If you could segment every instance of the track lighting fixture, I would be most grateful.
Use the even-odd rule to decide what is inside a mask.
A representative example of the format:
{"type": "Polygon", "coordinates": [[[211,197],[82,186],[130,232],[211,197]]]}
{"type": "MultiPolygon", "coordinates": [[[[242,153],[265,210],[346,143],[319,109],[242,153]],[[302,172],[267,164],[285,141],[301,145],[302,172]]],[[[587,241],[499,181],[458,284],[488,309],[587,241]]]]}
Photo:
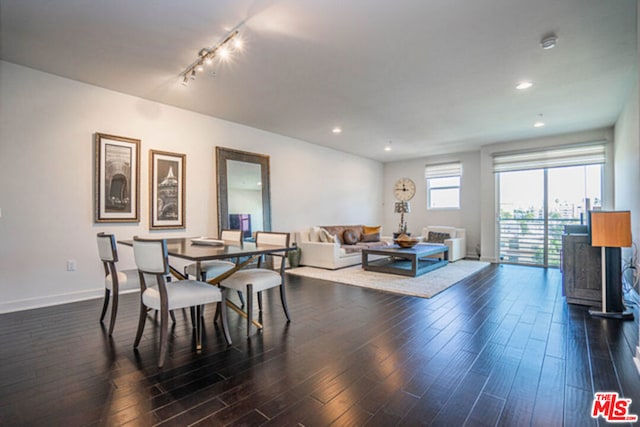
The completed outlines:
{"type": "Polygon", "coordinates": [[[202,48],[198,53],[198,58],[181,73],[182,81],[182,85],[187,85],[190,80],[195,80],[197,73],[202,72],[206,65],[212,64],[215,57],[218,56],[223,59],[225,59],[234,51],[240,50],[242,46],[242,43],[238,37],[239,31],[235,30],[226,37],[222,42],[211,48],[202,48]]]}

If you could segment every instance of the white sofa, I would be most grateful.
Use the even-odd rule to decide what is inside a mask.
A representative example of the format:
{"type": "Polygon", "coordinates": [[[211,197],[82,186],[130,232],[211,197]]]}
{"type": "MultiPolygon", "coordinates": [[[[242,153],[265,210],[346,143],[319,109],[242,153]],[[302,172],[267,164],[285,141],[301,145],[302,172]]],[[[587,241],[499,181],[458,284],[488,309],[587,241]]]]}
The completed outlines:
{"type": "Polygon", "coordinates": [[[448,246],[448,258],[449,262],[453,262],[463,258],[466,256],[466,229],[447,226],[428,226],[423,228],[422,233],[422,237],[424,241],[429,241],[429,232],[440,233],[445,233],[449,235],[449,238],[444,239],[443,243],[448,246]]]}
{"type": "MultiPolygon", "coordinates": [[[[318,241],[313,229],[298,232],[296,238],[297,244],[301,251],[300,261],[300,265],[316,267],[328,269],[336,269],[354,265],[360,264],[362,260],[361,248],[369,246],[367,243],[360,242],[356,245],[345,245],[339,238],[332,242],[324,242],[318,241]]],[[[393,244],[393,239],[390,237],[381,237],[380,242],[372,243],[371,246],[384,246],[393,244]]],[[[335,228],[345,228],[350,226],[339,226],[335,228]]],[[[333,227],[326,227],[330,229],[333,227]]]]}

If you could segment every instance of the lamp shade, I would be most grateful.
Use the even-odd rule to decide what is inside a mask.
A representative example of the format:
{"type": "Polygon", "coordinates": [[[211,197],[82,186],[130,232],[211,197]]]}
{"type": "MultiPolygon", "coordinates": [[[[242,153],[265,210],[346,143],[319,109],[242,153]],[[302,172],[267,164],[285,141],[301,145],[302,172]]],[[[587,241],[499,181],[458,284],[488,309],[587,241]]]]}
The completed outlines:
{"type": "Polygon", "coordinates": [[[409,202],[403,201],[399,202],[395,202],[394,211],[394,213],[410,213],[411,211],[409,202]]]}
{"type": "Polygon", "coordinates": [[[591,245],[599,247],[632,247],[631,221],[631,216],[629,211],[590,211],[590,219],[591,245]]]}

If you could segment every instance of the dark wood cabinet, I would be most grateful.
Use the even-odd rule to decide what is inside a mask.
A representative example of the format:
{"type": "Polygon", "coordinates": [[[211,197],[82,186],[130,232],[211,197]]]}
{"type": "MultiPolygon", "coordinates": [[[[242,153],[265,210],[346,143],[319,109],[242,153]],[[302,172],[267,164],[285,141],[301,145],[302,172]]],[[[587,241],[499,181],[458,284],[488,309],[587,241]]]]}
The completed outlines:
{"type": "Polygon", "coordinates": [[[599,307],[601,306],[602,294],[602,277],[601,248],[591,246],[588,234],[564,234],[562,237],[562,260],[563,288],[564,294],[568,303],[599,307]]]}

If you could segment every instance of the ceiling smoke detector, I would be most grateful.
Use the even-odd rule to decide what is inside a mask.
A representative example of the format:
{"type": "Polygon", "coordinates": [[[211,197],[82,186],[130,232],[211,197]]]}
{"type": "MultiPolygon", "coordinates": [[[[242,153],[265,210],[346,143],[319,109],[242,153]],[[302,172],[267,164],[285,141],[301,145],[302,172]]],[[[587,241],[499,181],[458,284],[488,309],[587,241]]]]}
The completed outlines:
{"type": "Polygon", "coordinates": [[[554,34],[552,33],[548,35],[544,37],[543,37],[540,43],[541,47],[546,50],[551,49],[556,46],[557,41],[558,37],[554,34]]]}

